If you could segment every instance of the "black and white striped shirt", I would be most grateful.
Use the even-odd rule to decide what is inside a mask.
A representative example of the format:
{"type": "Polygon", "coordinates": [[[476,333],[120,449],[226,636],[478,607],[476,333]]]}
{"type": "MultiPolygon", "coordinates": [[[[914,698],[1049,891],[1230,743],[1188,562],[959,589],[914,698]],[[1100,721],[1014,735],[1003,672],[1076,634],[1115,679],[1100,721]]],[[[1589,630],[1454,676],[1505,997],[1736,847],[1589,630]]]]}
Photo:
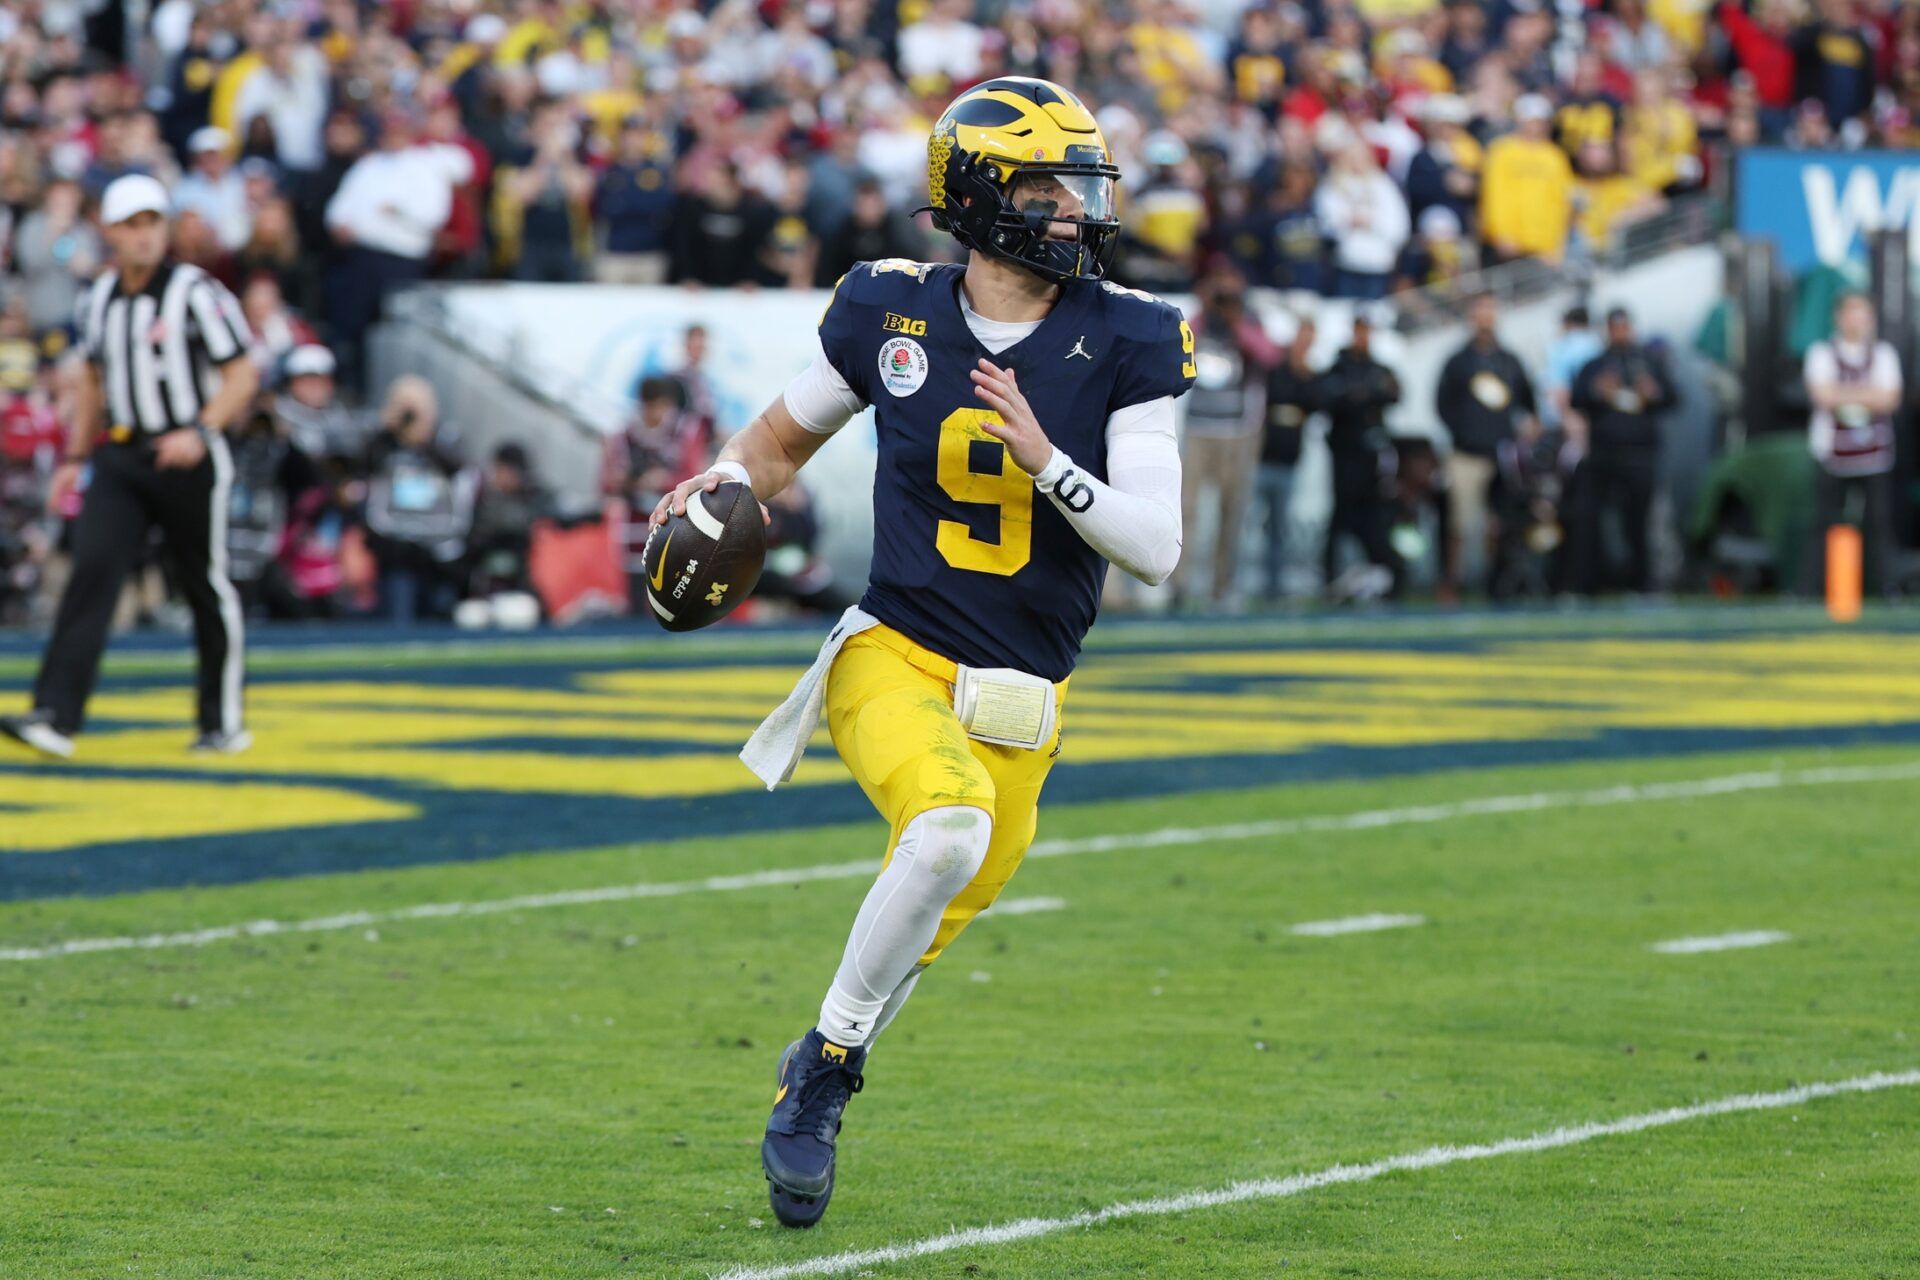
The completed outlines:
{"type": "Polygon", "coordinates": [[[166,261],[156,271],[144,289],[130,295],[121,290],[118,270],[109,270],[99,277],[81,301],[80,334],[82,351],[100,372],[109,424],[151,435],[194,424],[220,385],[220,366],[247,352],[251,337],[237,301],[227,288],[195,265],[166,261]]]}

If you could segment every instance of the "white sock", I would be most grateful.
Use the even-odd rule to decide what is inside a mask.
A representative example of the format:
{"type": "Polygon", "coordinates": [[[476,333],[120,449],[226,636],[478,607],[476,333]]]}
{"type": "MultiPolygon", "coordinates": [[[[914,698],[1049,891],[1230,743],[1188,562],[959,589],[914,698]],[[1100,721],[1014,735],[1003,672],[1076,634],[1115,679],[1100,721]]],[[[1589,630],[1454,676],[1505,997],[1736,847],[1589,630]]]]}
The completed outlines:
{"type": "Polygon", "coordinates": [[[861,1046],[873,1035],[884,1008],[904,983],[934,939],[945,907],[973,880],[985,858],[991,834],[992,815],[975,806],[945,806],[926,811],[907,824],[889,862],[868,893],[857,916],[837,973],[821,1007],[818,1028],[830,1042],[847,1047],[861,1046]]]}
{"type": "Polygon", "coordinates": [[[868,1038],[869,1046],[889,1026],[906,1002],[927,966],[916,964],[915,968],[894,990],[875,1019],[874,1027],[868,1038]]]}

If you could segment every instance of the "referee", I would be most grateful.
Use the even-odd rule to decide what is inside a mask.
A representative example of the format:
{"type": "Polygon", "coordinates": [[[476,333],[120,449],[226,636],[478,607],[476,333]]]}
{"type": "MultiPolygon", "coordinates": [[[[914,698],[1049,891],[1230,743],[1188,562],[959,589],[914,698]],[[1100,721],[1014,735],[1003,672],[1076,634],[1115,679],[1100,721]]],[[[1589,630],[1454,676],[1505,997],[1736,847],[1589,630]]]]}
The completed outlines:
{"type": "Polygon", "coordinates": [[[0,716],[0,733],[50,757],[71,758],[124,580],[158,525],[175,582],[192,610],[198,654],[198,736],[191,745],[195,751],[236,752],[251,742],[242,722],[243,639],[240,603],[226,571],[227,514],[233,463],[222,431],[237,420],[258,386],[258,375],[247,353],[249,335],[233,294],[198,268],[169,259],[168,192],[152,177],[131,174],[111,182],[102,197],[101,218],[112,252],[112,265],[83,298],[78,318],[87,366],[79,384],[68,451],[51,480],[49,506],[55,508],[90,466],[81,513],[72,532],[72,568],[26,715],[0,716]]]}

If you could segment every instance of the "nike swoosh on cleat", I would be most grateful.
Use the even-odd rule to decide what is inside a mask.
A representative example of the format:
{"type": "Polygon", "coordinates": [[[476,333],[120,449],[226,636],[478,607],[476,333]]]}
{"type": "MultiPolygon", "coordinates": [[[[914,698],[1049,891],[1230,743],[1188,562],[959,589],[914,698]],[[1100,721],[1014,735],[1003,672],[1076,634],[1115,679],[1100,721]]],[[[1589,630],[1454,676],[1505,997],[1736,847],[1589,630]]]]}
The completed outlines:
{"type": "Polygon", "coordinates": [[[650,584],[655,591],[663,590],[666,562],[666,556],[674,533],[670,532],[667,541],[663,546],[660,561],[652,578],[650,584]]]}

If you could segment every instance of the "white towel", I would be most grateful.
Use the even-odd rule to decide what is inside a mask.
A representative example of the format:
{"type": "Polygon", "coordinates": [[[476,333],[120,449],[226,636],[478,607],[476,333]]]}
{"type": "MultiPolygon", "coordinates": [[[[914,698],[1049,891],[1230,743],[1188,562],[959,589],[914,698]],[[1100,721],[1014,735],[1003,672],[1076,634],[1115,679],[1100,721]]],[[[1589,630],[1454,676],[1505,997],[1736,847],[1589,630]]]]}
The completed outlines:
{"type": "Polygon", "coordinates": [[[791,777],[820,721],[829,671],[842,646],[851,637],[880,624],[880,620],[856,606],[850,607],[831,631],[816,658],[789,696],[762,722],[739,753],[746,766],[772,790],[791,777]]]}

